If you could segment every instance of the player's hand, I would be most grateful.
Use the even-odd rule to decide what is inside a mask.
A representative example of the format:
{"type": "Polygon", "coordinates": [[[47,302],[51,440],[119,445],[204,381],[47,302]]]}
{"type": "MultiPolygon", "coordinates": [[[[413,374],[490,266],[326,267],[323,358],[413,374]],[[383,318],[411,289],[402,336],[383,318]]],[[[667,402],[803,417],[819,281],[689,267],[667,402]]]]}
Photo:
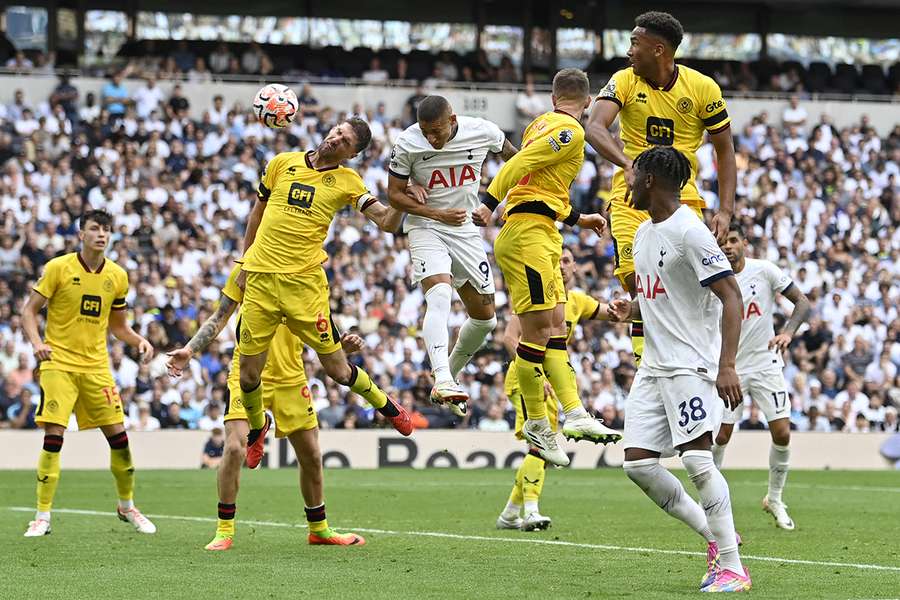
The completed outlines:
{"type": "Polygon", "coordinates": [[[631,320],[631,302],[632,301],[620,298],[610,302],[607,307],[607,314],[609,318],[609,321],[618,322],[627,322],[631,320]]]}
{"type": "Polygon", "coordinates": [[[238,274],[235,280],[236,285],[243,291],[245,290],[247,274],[242,268],[238,274]]]}
{"type": "Polygon", "coordinates": [[[344,333],[341,338],[340,342],[345,353],[349,355],[360,351],[364,346],[364,342],[360,335],[349,333],[344,333]]]}
{"type": "Polygon", "coordinates": [[[460,208],[454,208],[452,209],[448,209],[436,211],[436,220],[448,225],[456,226],[460,226],[465,222],[468,215],[467,210],[460,208]]]}
{"type": "Polygon", "coordinates": [[[49,360],[51,357],[52,348],[47,344],[42,341],[34,346],[34,355],[38,361],[42,361],[49,360]]]}
{"type": "Polygon", "coordinates": [[[552,398],[554,397],[554,392],[552,386],[549,381],[545,379],[544,382],[544,395],[545,399],[552,398]]]}
{"type": "Polygon", "coordinates": [[[179,349],[168,352],[167,355],[169,358],[166,364],[168,374],[172,377],[180,377],[193,356],[192,352],[187,346],[179,349]]]}
{"type": "Polygon", "coordinates": [[[406,191],[407,195],[415,200],[420,204],[425,204],[428,197],[428,192],[426,188],[417,184],[410,182],[408,186],[406,191]]]}
{"type": "Polygon", "coordinates": [[[720,367],[716,382],[716,387],[719,395],[730,409],[734,409],[741,404],[743,400],[739,378],[734,367],[720,367]]]}
{"type": "Polygon", "coordinates": [[[138,345],[138,353],[140,357],[140,361],[142,364],[146,364],[150,362],[154,355],[154,349],[152,345],[149,341],[144,338],[140,338],[140,341],[138,345]]]}
{"type": "Polygon", "coordinates": [[[590,214],[582,214],[579,218],[577,223],[579,227],[593,230],[597,235],[602,236],[605,231],[607,224],[606,219],[601,215],[597,213],[592,213],[590,214]]]}
{"type": "Polygon", "coordinates": [[[780,352],[786,351],[788,347],[792,340],[792,335],[785,333],[780,333],[771,339],[768,344],[768,348],[771,350],[774,349],[780,352]]]}
{"type": "Polygon", "coordinates": [[[731,213],[724,211],[720,211],[715,215],[714,215],[710,226],[713,234],[720,246],[724,244],[727,238],[728,232],[732,217],[731,213]]]}
{"type": "Polygon", "coordinates": [[[493,212],[485,204],[480,204],[472,211],[472,218],[473,222],[476,226],[483,227],[490,226],[493,218],[493,212]]]}

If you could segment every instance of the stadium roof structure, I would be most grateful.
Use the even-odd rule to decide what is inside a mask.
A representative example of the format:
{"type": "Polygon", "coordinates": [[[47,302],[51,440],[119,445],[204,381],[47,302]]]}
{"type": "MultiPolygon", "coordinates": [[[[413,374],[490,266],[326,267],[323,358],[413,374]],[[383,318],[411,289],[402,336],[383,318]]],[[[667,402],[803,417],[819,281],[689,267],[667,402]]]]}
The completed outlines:
{"type": "Polygon", "coordinates": [[[116,10],[135,14],[139,11],[168,12],[189,12],[195,14],[281,16],[469,23],[551,28],[574,27],[594,29],[631,29],[635,15],[648,10],[668,10],[677,16],[690,31],[716,33],[784,33],[800,35],[884,38],[895,38],[900,20],[900,0],[669,0],[665,2],[642,0],[470,0],[438,2],[423,2],[419,0],[257,0],[250,2],[243,0],[182,0],[177,3],[164,0],[0,0],[0,5],[41,5],[50,8],[70,8],[82,11],[96,9],[116,10]]]}

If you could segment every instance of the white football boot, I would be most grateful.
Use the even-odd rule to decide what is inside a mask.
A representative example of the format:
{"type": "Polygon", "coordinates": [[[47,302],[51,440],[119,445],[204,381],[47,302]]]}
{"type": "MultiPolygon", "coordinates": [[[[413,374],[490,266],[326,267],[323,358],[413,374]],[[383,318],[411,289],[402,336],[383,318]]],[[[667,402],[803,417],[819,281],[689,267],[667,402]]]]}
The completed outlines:
{"type": "Polygon", "coordinates": [[[793,521],[787,513],[787,507],[784,503],[780,502],[771,501],[767,494],[762,501],[763,510],[769,513],[774,517],[777,527],[785,530],[792,531],[795,529],[795,525],[793,521]]]}
{"type": "Polygon", "coordinates": [[[567,455],[560,448],[558,444],[556,434],[552,431],[546,418],[540,421],[527,419],[522,429],[523,435],[530,444],[537,449],[541,456],[546,460],[555,465],[564,467],[568,465],[570,461],[567,455]]]}
{"type": "Polygon", "coordinates": [[[436,404],[441,405],[447,405],[450,410],[457,416],[463,418],[467,412],[467,403],[469,397],[462,387],[454,381],[450,380],[435,383],[431,393],[431,401],[436,404]]]}
{"type": "Polygon", "coordinates": [[[604,444],[611,443],[615,443],[621,440],[622,434],[603,425],[602,420],[596,419],[585,412],[582,416],[567,418],[563,426],[563,434],[566,439],[578,441],[581,440],[586,440],[604,444]]]}
{"type": "Polygon", "coordinates": [[[29,522],[28,528],[23,537],[37,537],[51,534],[50,520],[36,519],[29,522]]]}
{"type": "Polygon", "coordinates": [[[156,533],[157,529],[155,525],[140,512],[136,507],[132,507],[131,509],[124,511],[117,507],[117,513],[120,520],[132,524],[136,530],[141,533],[150,534],[156,533]]]}
{"type": "Polygon", "coordinates": [[[551,526],[552,522],[551,518],[540,514],[538,511],[527,514],[522,520],[521,531],[540,531],[548,529],[551,526]]]}
{"type": "Polygon", "coordinates": [[[523,523],[523,519],[517,515],[514,519],[507,519],[502,514],[497,518],[496,525],[496,529],[507,530],[516,530],[520,529],[523,523]]]}

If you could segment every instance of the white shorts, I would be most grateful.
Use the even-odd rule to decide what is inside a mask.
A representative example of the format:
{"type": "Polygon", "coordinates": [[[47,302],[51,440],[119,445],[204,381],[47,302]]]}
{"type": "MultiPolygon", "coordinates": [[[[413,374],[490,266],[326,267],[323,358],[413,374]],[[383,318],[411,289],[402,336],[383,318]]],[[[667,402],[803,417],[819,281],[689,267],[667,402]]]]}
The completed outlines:
{"type": "MultiPolygon", "coordinates": [[[[786,383],[782,370],[778,367],[739,376],[745,404],[749,405],[748,399],[756,404],[765,417],[767,422],[790,417],[791,405],[786,383]]],[[[739,423],[742,419],[744,403],[732,410],[726,408],[722,420],[722,424],[732,424],[739,423]]]]}
{"type": "Polygon", "coordinates": [[[456,235],[435,229],[415,227],[408,232],[410,252],[413,269],[413,283],[418,283],[427,277],[440,274],[450,274],[453,288],[460,288],[468,281],[479,294],[494,294],[495,290],[492,270],[483,246],[483,240],[478,233],[468,234],[464,236],[456,235]]]}
{"type": "Polygon", "coordinates": [[[624,449],[639,448],[667,455],[672,454],[675,448],[698,438],[707,432],[715,433],[719,427],[724,406],[723,401],[719,398],[714,382],[691,374],[681,374],[665,377],[653,377],[640,368],[633,382],[625,406],[624,449]]]}

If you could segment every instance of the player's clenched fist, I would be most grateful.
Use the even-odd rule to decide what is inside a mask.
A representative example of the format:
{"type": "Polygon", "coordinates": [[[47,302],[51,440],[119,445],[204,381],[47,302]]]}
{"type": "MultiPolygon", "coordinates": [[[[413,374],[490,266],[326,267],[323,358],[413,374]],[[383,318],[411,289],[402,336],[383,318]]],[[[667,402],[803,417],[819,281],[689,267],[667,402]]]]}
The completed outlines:
{"type": "Polygon", "coordinates": [[[627,322],[631,320],[631,313],[632,305],[631,301],[620,298],[612,301],[608,304],[607,313],[610,321],[619,322],[627,322]]]}
{"type": "Polygon", "coordinates": [[[476,226],[485,227],[490,225],[492,221],[493,213],[490,208],[483,204],[481,204],[474,209],[472,213],[472,218],[473,222],[476,226]]]}
{"type": "Polygon", "coordinates": [[[445,224],[455,226],[459,226],[463,224],[467,217],[467,211],[463,208],[452,208],[437,212],[436,217],[439,221],[445,224]]]}
{"type": "Polygon", "coordinates": [[[580,216],[577,223],[579,227],[593,230],[597,234],[602,236],[607,226],[607,221],[602,215],[595,213],[590,214],[584,214],[580,216]]]}
{"type": "Polygon", "coordinates": [[[34,353],[36,358],[40,361],[49,360],[51,355],[52,349],[48,344],[41,342],[34,345],[34,353]]]}

